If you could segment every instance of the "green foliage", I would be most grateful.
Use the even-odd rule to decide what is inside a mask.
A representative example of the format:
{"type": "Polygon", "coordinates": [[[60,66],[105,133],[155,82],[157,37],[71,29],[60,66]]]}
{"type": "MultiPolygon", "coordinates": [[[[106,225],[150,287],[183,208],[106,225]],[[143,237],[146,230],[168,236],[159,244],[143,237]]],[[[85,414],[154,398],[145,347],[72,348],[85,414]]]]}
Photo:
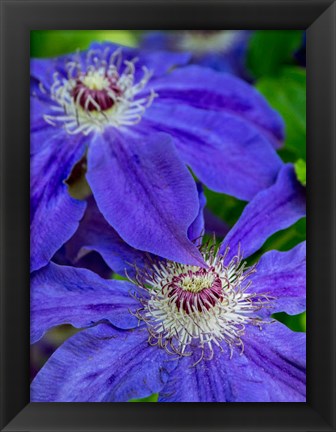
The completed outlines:
{"type": "Polygon", "coordinates": [[[120,275],[117,273],[113,273],[111,277],[111,279],[115,280],[124,281],[128,281],[128,278],[120,275]]]}
{"type": "Polygon", "coordinates": [[[306,187],[306,163],[304,160],[300,159],[295,163],[295,171],[298,179],[304,187],[305,185],[306,187]]]}
{"type": "Polygon", "coordinates": [[[248,265],[252,265],[258,261],[265,252],[272,250],[287,251],[291,249],[300,243],[306,240],[306,218],[302,218],[294,224],[288,228],[277,232],[267,239],[261,249],[260,249],[246,260],[248,265]]]}
{"type": "Polygon", "coordinates": [[[148,397],[140,399],[132,399],[128,401],[130,402],[157,402],[158,400],[158,394],[156,393],[148,397]]]}
{"type": "Polygon", "coordinates": [[[294,64],[294,52],[300,47],[302,40],[302,31],[290,30],[264,30],[260,31],[256,31],[251,38],[249,45],[247,57],[247,67],[255,78],[277,75],[283,65],[287,65],[294,64]]]}
{"type": "Polygon", "coordinates": [[[306,70],[296,67],[282,69],[277,77],[266,77],[262,78],[257,82],[256,87],[266,98],[272,107],[276,109],[282,116],[285,122],[285,130],[286,136],[284,149],[279,152],[285,161],[295,162],[299,158],[306,160],[306,70]]]}
{"type": "Polygon", "coordinates": [[[289,315],[283,312],[279,313],[276,313],[271,316],[280,322],[281,322],[287,326],[292,330],[298,332],[305,332],[306,330],[306,312],[296,315],[289,315]]]}
{"type": "Polygon", "coordinates": [[[136,32],[123,30],[48,30],[44,31],[31,31],[31,57],[51,57],[76,51],[78,49],[87,49],[93,41],[109,41],[128,46],[135,46],[137,41],[136,32]]]}
{"type": "Polygon", "coordinates": [[[243,201],[237,199],[231,196],[220,193],[215,192],[210,190],[204,186],[204,193],[206,197],[207,201],[207,208],[214,214],[231,226],[238,220],[241,214],[247,203],[243,201]]]}
{"type": "Polygon", "coordinates": [[[276,250],[285,251],[289,250],[306,239],[306,218],[302,218],[297,222],[290,227],[284,230],[278,232],[271,236],[265,243],[262,249],[262,253],[265,253],[266,251],[276,249],[276,250]]]}

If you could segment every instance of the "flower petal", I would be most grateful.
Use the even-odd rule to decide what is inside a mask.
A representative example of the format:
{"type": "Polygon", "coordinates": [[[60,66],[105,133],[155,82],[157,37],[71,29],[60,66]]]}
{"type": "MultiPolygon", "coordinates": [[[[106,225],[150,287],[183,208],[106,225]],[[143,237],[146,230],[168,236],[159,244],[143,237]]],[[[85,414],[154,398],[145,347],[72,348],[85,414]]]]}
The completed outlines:
{"type": "Polygon", "coordinates": [[[272,309],[262,309],[257,313],[264,312],[271,314],[277,312],[284,312],[294,315],[305,311],[306,307],[306,241],[287,252],[271,251],[264,254],[261,258],[257,266],[257,272],[252,274],[248,279],[252,282],[251,291],[258,293],[266,293],[271,296],[275,297],[272,309]]]}
{"type": "Polygon", "coordinates": [[[284,325],[277,322],[268,325],[261,331],[256,327],[251,327],[244,341],[245,344],[244,355],[254,366],[257,375],[260,377],[261,385],[265,386],[270,402],[305,402],[306,398],[306,333],[294,332],[284,325]]]}
{"type": "Polygon", "coordinates": [[[147,261],[145,253],[129,246],[107,222],[99,211],[93,198],[89,198],[87,208],[84,217],[80,223],[78,230],[66,245],[66,254],[74,262],[82,258],[88,251],[93,250],[99,253],[104,259],[111,269],[121,275],[125,275],[126,270],[128,275],[133,277],[135,270],[135,266],[142,269],[147,261]]]}
{"type": "MultiPolygon", "coordinates": [[[[247,44],[251,32],[239,30],[238,31],[226,30],[224,31],[218,31],[214,38],[204,39],[205,43],[205,47],[197,47],[190,46],[190,50],[193,54],[192,59],[192,63],[208,67],[223,72],[228,72],[246,79],[248,75],[245,64],[247,44]],[[220,42],[221,48],[218,47],[220,42]]],[[[142,36],[140,41],[141,47],[154,50],[163,49],[171,51],[179,51],[184,49],[188,50],[185,43],[192,35],[192,31],[188,34],[184,31],[167,32],[157,31],[149,31],[142,36]]]]}
{"type": "Polygon", "coordinates": [[[159,395],[159,401],[164,402],[282,402],[305,401],[305,334],[293,332],[279,322],[270,325],[261,332],[252,326],[248,329],[244,338],[245,350],[243,355],[235,351],[231,359],[227,346],[223,346],[224,351],[222,354],[216,347],[214,359],[207,361],[203,360],[195,366],[192,365],[199,359],[199,353],[192,356],[180,359],[177,368],[172,372],[166,385],[159,395]]]}
{"type": "Polygon", "coordinates": [[[135,75],[142,74],[142,68],[145,67],[152,72],[153,78],[162,76],[171,71],[173,68],[186,65],[190,59],[190,54],[186,52],[181,53],[171,52],[160,50],[153,51],[144,49],[139,50],[139,49],[122,46],[109,42],[98,43],[100,42],[95,42],[90,45],[90,49],[101,51],[108,50],[108,52],[112,53],[119,49],[121,49],[123,60],[131,61],[136,58],[137,58],[135,75]]]}
{"type": "Polygon", "coordinates": [[[212,190],[228,194],[244,200],[250,200],[257,193],[273,184],[283,163],[273,148],[258,130],[245,121],[229,113],[194,108],[180,103],[165,103],[159,98],[146,112],[144,118],[144,122],[138,126],[144,128],[144,133],[148,133],[147,127],[151,127],[156,130],[161,130],[168,133],[176,138],[176,146],[182,158],[192,169],[198,178],[212,190]]]}
{"type": "Polygon", "coordinates": [[[229,74],[217,72],[208,68],[197,66],[188,66],[174,70],[171,74],[153,82],[152,88],[159,94],[159,99],[173,105],[186,104],[206,110],[213,110],[230,113],[235,116],[259,129],[260,133],[266,137],[277,149],[280,145],[284,137],[284,124],[280,116],[276,111],[272,109],[263,97],[254,87],[239,79],[229,74]]]}
{"type": "Polygon", "coordinates": [[[187,230],[198,214],[199,204],[195,183],[187,169],[179,158],[170,137],[164,134],[158,134],[147,137],[142,141],[129,135],[120,135],[116,130],[108,129],[101,135],[96,135],[89,149],[87,178],[92,190],[98,206],[105,218],[125,241],[134,248],[146,251],[176,261],[188,264],[205,265],[198,249],[187,237],[187,230]]]}
{"type": "Polygon", "coordinates": [[[42,90],[49,90],[54,81],[56,74],[62,77],[67,77],[66,68],[66,62],[70,60],[71,56],[70,53],[66,55],[52,58],[44,59],[32,58],[30,61],[30,73],[31,79],[36,80],[36,81],[42,90]]]}
{"type": "Polygon", "coordinates": [[[131,314],[130,310],[135,311],[141,304],[131,295],[139,289],[129,282],[103,279],[89,270],[57,265],[50,262],[46,267],[32,274],[31,279],[31,338],[33,343],[40,339],[46,331],[55,326],[63,324],[71,324],[75,327],[80,328],[90,326],[102,320],[107,320],[119,328],[135,328],[138,324],[138,319],[131,314]]]}
{"type": "MultiPolygon", "coordinates": [[[[48,95],[43,94],[40,89],[35,80],[31,80],[31,87],[30,110],[30,132],[33,133],[40,131],[48,134],[48,137],[53,134],[65,132],[61,129],[59,131],[46,122],[44,115],[52,113],[51,108],[52,102],[48,95]]],[[[30,154],[34,154],[36,151],[40,151],[43,147],[44,142],[49,138],[43,137],[45,138],[36,142],[31,142],[30,154]],[[32,148],[32,144],[35,144],[36,148],[32,148]]]]}
{"type": "Polygon", "coordinates": [[[84,212],[86,204],[73,198],[69,195],[67,186],[64,182],[68,178],[75,163],[83,156],[85,149],[85,140],[80,135],[70,137],[64,133],[57,133],[50,135],[47,144],[42,141],[43,135],[32,133],[31,138],[32,145],[36,150],[40,143],[44,147],[31,156],[31,180],[30,184],[31,204],[31,271],[36,270],[47,264],[56,251],[73,235],[84,212]]]}
{"type": "Polygon", "coordinates": [[[148,332],[142,328],[132,331],[121,331],[100,323],[97,327],[85,330],[67,340],[53,355],[37,375],[31,386],[31,402],[123,402],[136,398],[143,398],[160,391],[166,382],[170,371],[176,366],[176,362],[171,360],[163,349],[149,346],[147,342],[148,332]]]}
{"type": "Polygon", "coordinates": [[[305,215],[305,190],[297,181],[293,166],[288,164],[282,168],[275,184],[269,188],[259,193],[245,208],[241,216],[224,240],[219,250],[223,254],[227,247],[231,247],[227,259],[236,255],[240,245],[243,257],[247,257],[251,255],[259,249],[271,234],[288,227],[305,215]]]}
{"type": "Polygon", "coordinates": [[[204,210],[206,203],[206,198],[203,191],[202,185],[199,183],[197,183],[197,187],[199,198],[199,210],[198,214],[193,222],[188,229],[188,238],[192,241],[199,245],[200,245],[202,241],[201,237],[204,233],[204,210]]]}
{"type": "Polygon", "coordinates": [[[228,233],[230,229],[229,225],[216,215],[214,213],[213,214],[209,208],[205,208],[204,213],[205,228],[205,232],[209,234],[215,234],[216,238],[225,237],[228,233]]]}

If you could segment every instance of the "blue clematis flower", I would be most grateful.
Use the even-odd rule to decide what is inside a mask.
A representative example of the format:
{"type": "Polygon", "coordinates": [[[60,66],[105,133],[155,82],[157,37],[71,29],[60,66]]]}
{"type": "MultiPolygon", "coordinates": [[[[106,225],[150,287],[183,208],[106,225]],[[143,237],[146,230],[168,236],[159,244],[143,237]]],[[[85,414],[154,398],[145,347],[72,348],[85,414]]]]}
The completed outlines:
{"type": "Polygon", "coordinates": [[[183,31],[156,31],[146,32],[142,37],[141,46],[147,49],[160,49],[177,52],[189,52],[191,55],[191,63],[209,67],[215,70],[232,74],[249,81],[251,78],[246,68],[245,62],[248,43],[251,35],[251,31],[241,30],[195,30],[183,31]]]}
{"type": "MultiPolygon", "coordinates": [[[[144,254],[134,255],[130,246],[118,241],[109,233],[111,254],[121,251],[124,268],[135,269],[126,262],[132,261],[138,268],[133,283],[127,281],[105,280],[89,270],[50,264],[33,274],[31,288],[31,338],[34,343],[51,327],[65,322],[84,329],[61,345],[37,375],[31,386],[31,400],[35,402],[68,401],[94,402],[125,401],[159,392],[159,402],[248,402],[305,401],[305,334],[293,332],[270,317],[272,313],[280,311],[295,314],[305,311],[305,242],[286,252],[272,251],[265,253],[255,266],[247,268],[242,260],[254,254],[271,234],[290,225],[305,214],[304,189],[298,184],[292,166],[285,166],[274,185],[258,194],[248,205],[217,251],[214,246],[199,246],[207,267],[200,267],[159,259],[150,259],[145,267],[141,267],[144,254]]],[[[202,231],[202,218],[200,213],[197,221],[192,226],[193,235],[202,231]]],[[[102,244],[101,253],[108,254],[106,244],[102,244]]],[[[97,233],[90,232],[91,244],[97,233]]]]}
{"type": "Polygon", "coordinates": [[[283,137],[283,123],[279,116],[253,87],[234,77],[196,66],[173,68],[178,65],[183,66],[189,58],[186,54],[140,51],[107,43],[94,45],[86,52],[48,60],[31,60],[31,269],[36,270],[47,264],[56,251],[73,235],[85,210],[85,202],[70,198],[65,181],[70,175],[75,164],[85,156],[87,160],[87,179],[99,208],[106,220],[128,244],[136,248],[176,261],[198,265],[203,264],[203,258],[194,244],[188,240],[187,231],[198,213],[198,199],[196,185],[186,165],[191,167],[197,177],[211,189],[249,200],[258,192],[273,183],[282,164],[274,149],[281,144],[283,137]]]}

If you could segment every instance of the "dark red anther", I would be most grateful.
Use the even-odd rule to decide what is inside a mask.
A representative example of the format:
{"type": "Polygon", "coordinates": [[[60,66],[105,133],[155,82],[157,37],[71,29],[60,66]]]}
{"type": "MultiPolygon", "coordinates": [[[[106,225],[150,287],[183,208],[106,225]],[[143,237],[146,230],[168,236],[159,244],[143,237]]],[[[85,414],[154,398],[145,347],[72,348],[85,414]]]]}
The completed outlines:
{"type": "Polygon", "coordinates": [[[84,110],[89,111],[105,111],[113,107],[115,103],[115,98],[121,95],[121,91],[113,81],[109,79],[110,83],[108,87],[100,90],[92,89],[88,88],[82,81],[81,79],[77,79],[76,84],[72,91],[72,96],[77,104],[79,104],[84,110]],[[109,94],[110,93],[114,94],[114,98],[109,94]]]}
{"type": "Polygon", "coordinates": [[[204,309],[208,310],[212,307],[216,305],[217,301],[221,301],[224,297],[221,279],[217,275],[209,288],[207,287],[198,292],[189,291],[182,287],[184,277],[199,277],[203,276],[207,273],[207,269],[201,269],[194,273],[189,271],[178,276],[174,276],[171,283],[165,288],[169,290],[168,296],[173,299],[179,311],[181,308],[188,314],[194,312],[195,306],[200,313],[204,309]]]}

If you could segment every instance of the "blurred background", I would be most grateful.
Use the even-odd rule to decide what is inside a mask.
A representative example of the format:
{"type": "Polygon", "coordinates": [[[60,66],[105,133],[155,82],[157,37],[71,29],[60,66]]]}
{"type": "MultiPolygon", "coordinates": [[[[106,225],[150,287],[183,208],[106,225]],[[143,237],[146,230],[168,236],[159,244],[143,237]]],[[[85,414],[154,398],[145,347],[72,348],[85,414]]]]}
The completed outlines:
{"type": "MultiPolygon", "coordinates": [[[[188,51],[191,55],[191,62],[225,73],[233,74],[255,86],[282,116],[285,122],[286,139],[285,144],[279,153],[283,160],[294,164],[298,180],[306,187],[306,38],[304,32],[293,30],[265,30],[261,31],[217,30],[168,31],[106,30],[89,31],[85,30],[48,30],[31,32],[31,57],[45,58],[57,56],[88,48],[92,42],[103,41],[110,41],[118,44],[150,50],[188,51]]],[[[205,215],[209,232],[216,231],[217,241],[222,239],[226,232],[238,219],[246,203],[235,198],[214,192],[205,188],[207,203],[205,215]]],[[[38,342],[31,347],[31,363],[30,367],[32,379],[57,347],[78,330],[70,326],[60,326],[50,331],[38,342]]],[[[306,239],[306,218],[302,218],[295,225],[272,236],[256,254],[248,260],[251,265],[266,251],[274,248],[285,252],[306,239]]],[[[98,254],[90,253],[75,265],[96,269],[103,278],[121,278],[111,272],[98,254]]],[[[306,331],[306,313],[295,316],[280,313],[273,316],[294,331],[306,331]]],[[[69,187],[70,193],[78,197],[86,187],[83,177],[79,175],[69,187]]],[[[130,402],[155,402],[158,395],[153,395],[148,398],[130,402]]]]}

